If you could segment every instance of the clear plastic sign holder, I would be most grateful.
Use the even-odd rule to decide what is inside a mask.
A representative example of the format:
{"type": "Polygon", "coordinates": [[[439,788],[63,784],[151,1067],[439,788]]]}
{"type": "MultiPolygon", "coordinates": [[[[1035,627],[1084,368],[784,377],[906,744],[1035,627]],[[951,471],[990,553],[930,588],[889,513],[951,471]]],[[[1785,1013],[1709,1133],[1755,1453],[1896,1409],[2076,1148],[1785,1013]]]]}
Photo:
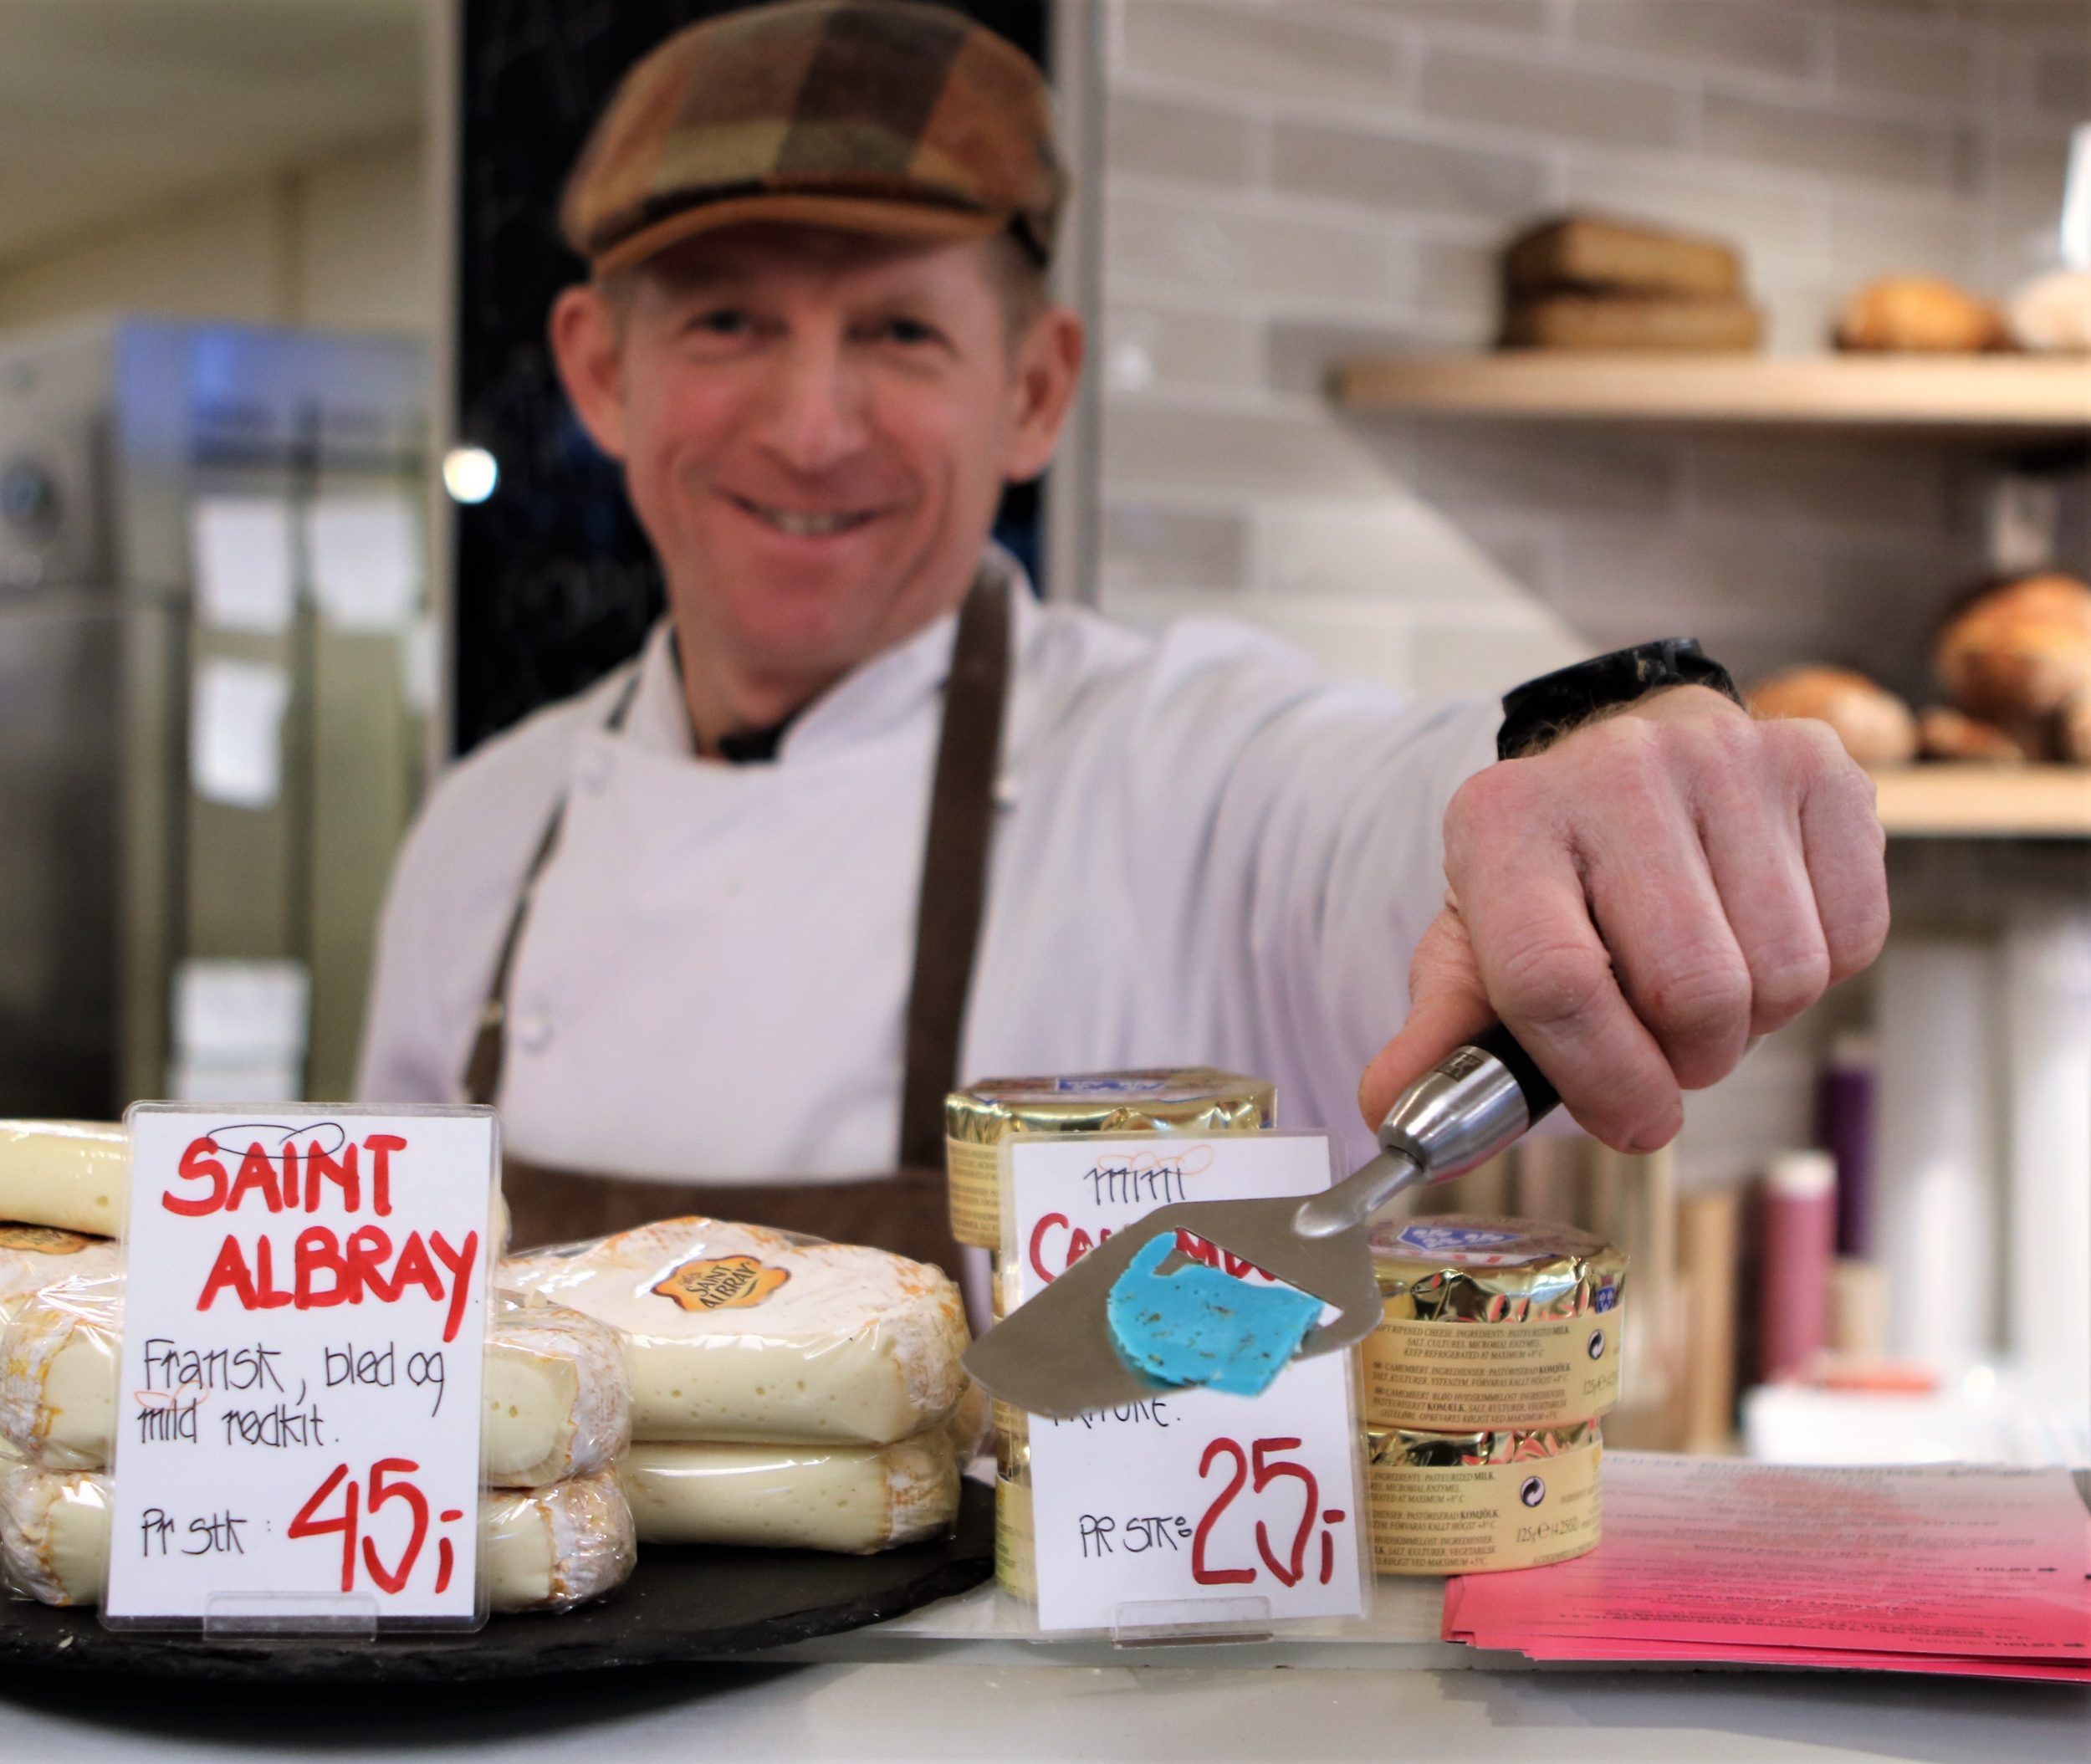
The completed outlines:
{"type": "Polygon", "coordinates": [[[206,1596],[201,1631],[207,1638],[266,1635],[324,1636],[340,1639],[375,1639],[380,1628],[378,1602],[372,1594],[278,1593],[226,1591],[206,1596]]]}
{"type": "Polygon", "coordinates": [[[1108,1634],[1114,1646],[1123,1649],[1265,1643],[1274,1639],[1279,1630],[1268,1598],[1208,1598],[1129,1601],[1117,1604],[1108,1634]]]}
{"type": "Polygon", "coordinates": [[[498,1117],[492,1108],[332,1104],[197,1105],[153,1102],[127,1110],[132,1165],[124,1226],[123,1315],[114,1363],[109,1485],[110,1561],[100,1619],[110,1629],[193,1630],[211,1637],[311,1635],[367,1640],[389,1631],[475,1631],[490,1607],[479,1533],[484,1414],[482,1386],[500,1238],[498,1117]],[[176,1388],[202,1419],[176,1440],[144,1416],[176,1388]]]}
{"type": "MultiPolygon", "coordinates": [[[[1265,1393],[1251,1398],[1190,1388],[1158,1389],[1156,1400],[1062,1424],[1027,1415],[1020,1468],[1036,1504],[1041,1429],[1082,1437],[1077,1451],[1048,1453],[1047,1476],[1066,1471],[1102,1490],[1138,1490],[1143,1510],[1116,1536],[1156,1567],[1126,1575],[1123,1597],[1089,1601],[1092,1620],[1081,1623],[1003,1590],[999,1631],[1056,1640],[1102,1638],[1120,1649],[1163,1649],[1356,1635],[1369,1627],[1373,1590],[1362,1390],[1357,1355],[1345,1352],[1292,1366],[1265,1393]],[[1328,1590],[1319,1603],[1349,1608],[1314,1611],[1316,1581],[1328,1590]]],[[[1338,1178],[1327,1134],[1250,1131],[1211,1133],[1012,1134],[1000,1146],[1002,1249],[995,1275],[998,1303],[1013,1311],[1103,1237],[1172,1201],[1317,1193],[1338,1178]]],[[[1217,1246],[1194,1245],[1195,1259],[1255,1280],[1258,1273],[1217,1246]]],[[[1069,1547],[1035,1521],[1030,1546],[1037,1570],[1051,1579],[1044,1552],[1069,1547]]],[[[999,1470],[1007,1477],[1012,1458],[998,1439],[999,1470]]],[[[1086,1557],[1092,1545],[1084,1536],[1072,1547],[1086,1557]]],[[[1100,1514],[1088,1534],[1112,1524],[1100,1514]]]]}

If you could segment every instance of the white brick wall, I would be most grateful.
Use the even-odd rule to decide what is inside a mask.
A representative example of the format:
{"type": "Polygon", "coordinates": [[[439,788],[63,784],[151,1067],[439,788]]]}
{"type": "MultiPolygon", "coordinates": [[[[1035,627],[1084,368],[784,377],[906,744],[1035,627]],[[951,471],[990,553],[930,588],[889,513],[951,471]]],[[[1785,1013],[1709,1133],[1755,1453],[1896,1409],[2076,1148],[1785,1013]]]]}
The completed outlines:
{"type": "Polygon", "coordinates": [[[1217,601],[1289,633],[1348,671],[1380,671],[1418,690],[1492,690],[1584,652],[1664,631],[1694,631],[1744,673],[1816,655],[1863,665],[1920,694],[1928,626],[1981,565],[1977,473],[1945,450],[1839,440],[1745,439],[1343,417],[1322,396],[1330,364],[1372,348],[1480,345],[1493,333],[1497,245],[1526,219],[1577,202],[1715,233],[1739,243],[1779,352],[1818,349],[1843,294],[1868,275],[1921,268],[2000,292],[2034,264],[2058,206],[2067,125],[2091,108],[2091,28],[2069,0],[1107,0],[1102,603],[1136,622],[1217,601]]]}

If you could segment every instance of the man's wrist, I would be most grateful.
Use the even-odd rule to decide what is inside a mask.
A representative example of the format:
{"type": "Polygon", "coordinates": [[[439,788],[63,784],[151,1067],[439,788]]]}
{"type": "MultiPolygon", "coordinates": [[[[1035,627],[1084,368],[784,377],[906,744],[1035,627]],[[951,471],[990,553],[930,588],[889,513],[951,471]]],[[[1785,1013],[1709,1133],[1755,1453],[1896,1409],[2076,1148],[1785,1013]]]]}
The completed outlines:
{"type": "Polygon", "coordinates": [[[1710,688],[1740,704],[1742,699],[1726,669],[1705,654],[1696,638],[1674,637],[1621,649],[1526,683],[1503,697],[1504,718],[1497,735],[1498,759],[1516,758],[1538,752],[1572,730],[1672,688],[1693,684],[1710,688]]]}

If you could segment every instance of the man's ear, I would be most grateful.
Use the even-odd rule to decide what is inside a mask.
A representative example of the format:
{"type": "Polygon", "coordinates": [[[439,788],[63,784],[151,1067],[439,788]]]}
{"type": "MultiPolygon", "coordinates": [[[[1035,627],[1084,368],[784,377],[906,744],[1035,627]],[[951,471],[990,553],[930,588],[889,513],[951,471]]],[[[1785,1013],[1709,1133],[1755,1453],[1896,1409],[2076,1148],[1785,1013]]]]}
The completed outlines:
{"type": "Polygon", "coordinates": [[[621,318],[601,290],[590,284],[567,287],[555,299],[550,317],[550,340],[560,380],[579,418],[597,446],[612,459],[621,461],[625,455],[625,402],[621,318]]]}
{"type": "Polygon", "coordinates": [[[1036,477],[1048,465],[1073,401],[1086,353],[1085,335],[1080,318],[1066,306],[1052,306],[1039,315],[1016,345],[1011,381],[1014,418],[1003,462],[1005,478],[1018,483],[1036,477]]]}

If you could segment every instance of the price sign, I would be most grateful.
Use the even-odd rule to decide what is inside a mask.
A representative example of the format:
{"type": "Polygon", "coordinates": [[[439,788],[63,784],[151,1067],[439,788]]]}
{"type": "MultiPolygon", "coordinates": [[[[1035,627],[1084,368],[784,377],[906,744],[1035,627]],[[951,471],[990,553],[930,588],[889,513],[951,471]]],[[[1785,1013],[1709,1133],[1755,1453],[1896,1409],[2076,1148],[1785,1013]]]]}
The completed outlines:
{"type": "MultiPolygon", "coordinates": [[[[1027,1418],[1039,1618],[1041,1629],[1124,1629],[1128,1608],[1176,1608],[1193,1625],[1201,1608],[1237,1614],[1249,1603],[1277,1620],[1354,1616],[1364,1612],[1362,1488],[1359,1485],[1350,1356],[1335,1353],[1293,1363],[1254,1399],[1193,1388],[1068,1421],[1027,1418]]],[[[1006,1256],[1016,1271],[1015,1301],[1032,1298],[1089,1249],[1159,1206],[1177,1201],[1307,1195],[1327,1188],[1332,1173],[1326,1135],[1250,1133],[1200,1138],[1150,1133],[1121,1137],[1018,1135],[1005,1141],[1006,1256]]],[[[1179,1250],[1255,1283],[1268,1277],[1212,1245],[1179,1236],[1179,1250]]]]}
{"type": "Polygon", "coordinates": [[[134,1107],[125,1317],[116,1398],[110,1560],[104,1618],[113,1623],[235,1625],[264,1613],[271,1623],[474,1623],[482,1395],[496,1125],[491,1109],[270,1111],[266,1116],[149,1103],[134,1107]]]}

